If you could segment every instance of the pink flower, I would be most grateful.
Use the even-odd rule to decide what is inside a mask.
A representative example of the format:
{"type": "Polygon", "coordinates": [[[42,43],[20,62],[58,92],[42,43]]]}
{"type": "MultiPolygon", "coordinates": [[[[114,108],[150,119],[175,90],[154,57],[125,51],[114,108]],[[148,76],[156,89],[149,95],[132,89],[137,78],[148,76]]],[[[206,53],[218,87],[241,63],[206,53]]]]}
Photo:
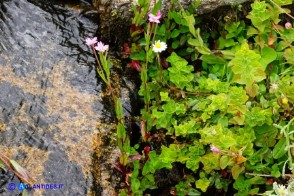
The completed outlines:
{"type": "Polygon", "coordinates": [[[158,11],[156,16],[151,13],[147,16],[149,16],[149,22],[160,23],[160,21],[159,21],[162,15],[160,10],[158,11]]]}
{"type": "Polygon", "coordinates": [[[92,46],[98,42],[97,39],[97,37],[92,38],[94,39],[88,38],[86,38],[86,45],[91,46],[92,46]]]}
{"type": "Polygon", "coordinates": [[[285,25],[285,28],[288,29],[292,28],[292,24],[289,22],[288,21],[285,25]]]}
{"type": "Polygon", "coordinates": [[[221,150],[217,148],[213,145],[211,145],[210,150],[215,153],[221,153],[221,150]]]}
{"type": "Polygon", "coordinates": [[[105,45],[101,42],[98,42],[96,47],[95,45],[95,48],[97,51],[104,52],[109,49],[109,45],[105,45]]]}
{"type": "Polygon", "coordinates": [[[134,155],[128,157],[128,161],[131,162],[136,160],[140,160],[142,157],[142,155],[138,154],[134,155]]]}

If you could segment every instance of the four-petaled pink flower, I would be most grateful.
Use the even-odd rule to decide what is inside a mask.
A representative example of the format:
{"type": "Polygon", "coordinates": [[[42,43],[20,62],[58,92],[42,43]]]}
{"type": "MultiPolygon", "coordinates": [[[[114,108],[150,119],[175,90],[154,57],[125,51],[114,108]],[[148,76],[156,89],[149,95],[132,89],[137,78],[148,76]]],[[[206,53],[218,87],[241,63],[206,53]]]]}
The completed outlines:
{"type": "Polygon", "coordinates": [[[142,155],[138,154],[130,156],[128,158],[129,163],[130,162],[132,162],[136,160],[140,160],[142,157],[142,155]]]}
{"type": "Polygon", "coordinates": [[[88,38],[86,38],[86,45],[91,46],[92,46],[98,42],[97,39],[97,37],[92,38],[94,39],[88,38]]]}
{"type": "Polygon", "coordinates": [[[285,28],[288,29],[292,28],[292,24],[289,22],[288,21],[285,25],[285,28]]]}
{"type": "Polygon", "coordinates": [[[215,153],[221,153],[221,150],[217,148],[213,145],[211,145],[210,148],[211,151],[215,153]]]}
{"type": "Polygon", "coordinates": [[[149,22],[160,23],[160,21],[159,21],[162,15],[160,10],[158,11],[156,16],[151,13],[147,16],[149,16],[149,22]]]}
{"type": "Polygon", "coordinates": [[[95,45],[95,49],[98,51],[103,52],[109,49],[109,45],[105,45],[101,42],[98,42],[96,47],[95,45]]]}

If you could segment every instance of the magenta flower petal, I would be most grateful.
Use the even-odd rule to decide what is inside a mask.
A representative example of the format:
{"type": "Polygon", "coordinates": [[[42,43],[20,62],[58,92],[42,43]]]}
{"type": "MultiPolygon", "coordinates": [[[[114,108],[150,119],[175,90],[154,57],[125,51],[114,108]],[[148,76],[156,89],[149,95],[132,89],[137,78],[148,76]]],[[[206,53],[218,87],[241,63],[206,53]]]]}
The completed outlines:
{"type": "Polygon", "coordinates": [[[292,24],[289,22],[288,21],[285,25],[285,28],[288,29],[292,28],[292,24]]]}
{"type": "Polygon", "coordinates": [[[105,45],[101,42],[98,42],[96,47],[95,45],[95,48],[97,51],[104,52],[109,49],[109,45],[105,45]]]}
{"type": "Polygon", "coordinates": [[[149,18],[149,22],[160,23],[160,19],[162,15],[160,10],[158,11],[156,16],[153,14],[152,13],[148,14],[149,18]]]}
{"type": "Polygon", "coordinates": [[[131,156],[128,157],[128,161],[131,162],[135,161],[136,160],[140,160],[142,157],[142,155],[138,154],[131,156]]]}
{"type": "Polygon", "coordinates": [[[221,153],[221,150],[217,148],[213,145],[211,145],[210,150],[215,153],[221,153]]]}
{"type": "Polygon", "coordinates": [[[97,37],[92,38],[94,39],[88,38],[86,38],[85,42],[86,40],[86,45],[91,46],[97,43],[98,41],[97,42],[97,37]]]}
{"type": "Polygon", "coordinates": [[[157,15],[158,19],[160,19],[162,15],[160,10],[158,10],[157,15]]]}

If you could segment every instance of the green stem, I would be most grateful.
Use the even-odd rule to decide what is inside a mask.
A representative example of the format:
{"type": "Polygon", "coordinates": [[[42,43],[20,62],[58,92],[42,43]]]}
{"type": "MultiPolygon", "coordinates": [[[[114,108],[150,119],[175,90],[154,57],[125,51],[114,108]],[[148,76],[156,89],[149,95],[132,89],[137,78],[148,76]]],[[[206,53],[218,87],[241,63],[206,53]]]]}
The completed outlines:
{"type": "Polygon", "coordinates": [[[159,52],[157,55],[158,63],[159,72],[160,76],[159,75],[160,79],[160,82],[163,83],[163,77],[164,79],[163,74],[163,72],[160,60],[159,52]]]}
{"type": "Polygon", "coordinates": [[[287,149],[288,153],[289,167],[293,174],[293,163],[291,151],[291,147],[289,146],[291,146],[290,141],[289,132],[290,126],[294,120],[294,119],[293,117],[285,127],[286,130],[287,128],[287,132],[284,132],[284,134],[286,138],[287,149]]]}
{"type": "Polygon", "coordinates": [[[152,43],[154,43],[155,38],[158,26],[158,23],[156,23],[154,33],[153,34],[152,43]]]}
{"type": "MultiPolygon", "coordinates": [[[[146,54],[146,60],[142,67],[141,78],[143,85],[144,89],[144,93],[145,109],[147,114],[151,113],[150,112],[149,109],[149,104],[150,100],[148,90],[148,71],[149,55],[150,45],[150,41],[153,25],[150,23],[148,23],[148,26],[146,36],[145,34],[146,44],[145,48],[146,54]],[[143,75],[144,74],[146,75],[143,75]]],[[[144,119],[146,127],[145,125],[145,132],[149,131],[148,130],[148,119],[144,119]]]]}
{"type": "Polygon", "coordinates": [[[286,11],[273,1],[271,0],[269,1],[272,3],[279,9],[288,16],[293,19],[294,19],[294,17],[286,12],[286,11]]]}
{"type": "Polygon", "coordinates": [[[93,44],[92,46],[91,44],[91,50],[92,48],[97,64],[98,62],[98,66],[99,68],[97,69],[102,70],[102,66],[101,65],[98,57],[96,51],[93,44]]]}
{"type": "Polygon", "coordinates": [[[288,156],[288,158],[286,162],[289,162],[288,167],[289,165],[289,168],[292,172],[293,174],[293,163],[291,151],[290,136],[289,132],[290,126],[293,123],[294,119],[293,117],[289,122],[288,124],[283,127],[282,127],[278,125],[274,124],[274,126],[281,129],[281,132],[284,136],[286,140],[286,144],[288,156]]]}

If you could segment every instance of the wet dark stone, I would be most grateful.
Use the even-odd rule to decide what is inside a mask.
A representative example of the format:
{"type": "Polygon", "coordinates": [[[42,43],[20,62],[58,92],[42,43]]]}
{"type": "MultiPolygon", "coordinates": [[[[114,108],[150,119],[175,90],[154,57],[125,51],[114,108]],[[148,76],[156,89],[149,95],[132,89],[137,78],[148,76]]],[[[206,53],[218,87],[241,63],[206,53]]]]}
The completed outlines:
{"type": "Polygon", "coordinates": [[[51,153],[49,156],[48,160],[45,165],[44,173],[45,179],[48,183],[63,184],[64,188],[53,190],[48,190],[44,191],[44,196],[68,195],[79,195],[84,196],[82,195],[87,195],[87,189],[84,187],[87,187],[87,183],[84,179],[83,173],[82,172],[81,167],[72,162],[68,164],[70,161],[63,158],[67,156],[66,155],[64,151],[56,150],[55,153],[51,153]]]}
{"type": "MultiPolygon", "coordinates": [[[[18,111],[18,109],[22,103],[24,99],[25,95],[21,89],[10,84],[10,83],[3,81],[4,82],[0,82],[0,109],[3,116],[4,122],[6,123],[10,121],[11,115],[15,115],[13,114],[18,111]]],[[[29,96],[31,100],[32,97],[33,96],[29,96]]]]}
{"type": "Polygon", "coordinates": [[[93,63],[89,63],[89,66],[84,66],[76,64],[75,69],[71,70],[71,74],[70,82],[72,86],[78,88],[79,90],[89,92],[94,94],[100,91],[102,91],[101,90],[97,84],[97,80],[93,80],[94,77],[95,79],[97,75],[95,67],[96,65],[95,61],[91,62],[93,63]],[[92,88],[95,87],[97,88],[92,88]]]}
{"type": "Polygon", "coordinates": [[[1,195],[10,196],[14,196],[22,194],[20,193],[22,192],[18,190],[17,186],[20,182],[18,178],[9,170],[7,170],[7,172],[0,170],[0,193],[1,195]],[[10,183],[12,183],[16,185],[15,189],[9,189],[10,185],[10,183]]]}
{"type": "MultiPolygon", "coordinates": [[[[30,168],[30,170],[39,170],[38,179],[50,183],[64,183],[64,189],[57,191],[44,190],[44,195],[87,195],[91,190],[99,196],[105,188],[102,183],[97,185],[100,177],[99,169],[101,162],[97,161],[98,157],[90,157],[94,147],[100,153],[100,145],[98,139],[101,133],[96,134],[96,124],[103,121],[111,123],[115,122],[113,104],[109,96],[104,96],[108,101],[101,101],[101,93],[107,89],[96,72],[96,63],[90,48],[85,43],[85,37],[94,37],[98,26],[97,13],[90,5],[90,1],[73,1],[19,0],[0,1],[0,68],[4,70],[0,77],[0,123],[4,123],[4,128],[0,132],[0,139],[1,147],[12,152],[9,156],[26,164],[26,168],[40,163],[40,168],[30,168]],[[98,173],[92,174],[91,162],[100,163],[94,166],[98,173]],[[36,162],[29,162],[35,158],[36,162]],[[90,163],[85,163],[84,158],[90,163]]],[[[128,97],[130,88],[124,86],[125,95],[124,107],[129,111],[133,110],[128,97]]],[[[12,193],[7,190],[7,185],[16,179],[9,178],[2,183],[5,188],[0,189],[6,195],[12,193]]],[[[0,174],[0,182],[6,178],[5,173],[3,178],[0,174]]],[[[108,153],[103,153],[105,161],[108,153]]],[[[112,143],[104,148],[111,148],[112,143]]],[[[19,193],[14,191],[14,195],[19,193]]]]}

